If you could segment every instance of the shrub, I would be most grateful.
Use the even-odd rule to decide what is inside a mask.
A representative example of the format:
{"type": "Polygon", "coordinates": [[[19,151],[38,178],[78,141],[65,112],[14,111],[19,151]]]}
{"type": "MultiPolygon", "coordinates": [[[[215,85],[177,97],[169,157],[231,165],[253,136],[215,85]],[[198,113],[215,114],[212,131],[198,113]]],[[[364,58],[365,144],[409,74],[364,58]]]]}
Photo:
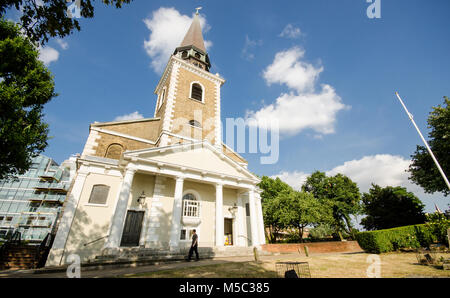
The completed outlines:
{"type": "Polygon", "coordinates": [[[446,221],[443,225],[442,221],[439,225],[432,223],[399,227],[395,228],[382,230],[361,232],[356,234],[356,239],[363,250],[370,253],[381,253],[399,250],[400,249],[414,248],[427,247],[431,244],[437,242],[444,243],[446,237],[443,237],[443,231],[450,227],[450,221],[446,221]]]}

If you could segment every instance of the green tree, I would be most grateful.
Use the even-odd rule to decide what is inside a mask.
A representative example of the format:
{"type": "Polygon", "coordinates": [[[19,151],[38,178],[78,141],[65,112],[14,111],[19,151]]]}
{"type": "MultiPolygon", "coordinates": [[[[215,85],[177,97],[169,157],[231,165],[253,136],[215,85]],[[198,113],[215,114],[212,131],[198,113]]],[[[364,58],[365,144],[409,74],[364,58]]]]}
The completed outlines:
{"type": "Polygon", "coordinates": [[[267,236],[269,242],[274,243],[277,241],[277,235],[281,229],[286,228],[280,220],[278,211],[280,207],[280,201],[278,198],[279,195],[285,193],[290,193],[294,191],[290,186],[279,179],[278,177],[275,179],[265,176],[263,176],[260,183],[258,185],[262,192],[260,195],[261,196],[262,206],[263,212],[264,224],[268,231],[267,236]]]}
{"type": "Polygon", "coordinates": [[[276,212],[279,219],[283,226],[295,228],[298,232],[299,241],[303,241],[303,235],[305,227],[314,225],[321,221],[321,208],[322,206],[318,200],[310,193],[294,191],[295,192],[289,192],[281,193],[278,198],[279,202],[279,208],[276,212]]]}
{"type": "Polygon", "coordinates": [[[372,186],[368,193],[364,193],[362,197],[363,207],[364,213],[368,216],[360,220],[365,229],[370,230],[386,229],[408,225],[421,224],[425,222],[425,216],[423,211],[424,207],[423,203],[412,193],[407,191],[406,188],[400,187],[394,187],[388,186],[383,188],[377,185],[372,184],[372,186]]]}
{"type": "Polygon", "coordinates": [[[50,72],[38,58],[39,54],[37,49],[29,39],[21,35],[19,27],[12,22],[0,18],[0,141],[0,179],[14,175],[23,174],[31,164],[31,158],[43,151],[47,145],[48,137],[48,125],[42,121],[43,111],[43,105],[48,102],[55,96],[53,78],[50,72]]]}
{"type": "Polygon", "coordinates": [[[341,235],[342,231],[352,235],[353,233],[353,225],[350,216],[360,214],[361,210],[361,198],[358,185],[345,175],[339,174],[329,177],[324,172],[317,171],[308,177],[302,188],[303,191],[311,193],[322,205],[322,210],[325,212],[331,212],[332,215],[325,217],[329,219],[328,223],[334,227],[337,234],[341,235]]]}
{"type": "MultiPolygon", "coordinates": [[[[78,20],[74,17],[70,17],[67,13],[69,2],[66,0],[4,0],[0,2],[0,16],[4,16],[5,12],[9,9],[14,8],[22,11],[20,22],[21,27],[26,35],[34,42],[38,42],[43,45],[49,40],[49,37],[54,37],[58,36],[62,38],[72,33],[75,29],[79,31],[80,27],[78,20]]],[[[80,17],[87,18],[92,18],[94,14],[93,0],[73,0],[73,5],[80,9],[80,17]]],[[[115,5],[116,8],[121,8],[123,3],[130,3],[132,0],[101,0],[105,5],[115,5]]]]}
{"type": "MultiPolygon", "coordinates": [[[[444,106],[439,105],[433,108],[428,117],[428,127],[430,130],[428,143],[432,151],[447,177],[450,173],[450,99],[444,96],[444,106]]],[[[420,185],[427,193],[442,192],[446,197],[450,192],[441,175],[425,146],[418,145],[412,157],[412,162],[409,168],[410,178],[414,183],[420,185]]]]}

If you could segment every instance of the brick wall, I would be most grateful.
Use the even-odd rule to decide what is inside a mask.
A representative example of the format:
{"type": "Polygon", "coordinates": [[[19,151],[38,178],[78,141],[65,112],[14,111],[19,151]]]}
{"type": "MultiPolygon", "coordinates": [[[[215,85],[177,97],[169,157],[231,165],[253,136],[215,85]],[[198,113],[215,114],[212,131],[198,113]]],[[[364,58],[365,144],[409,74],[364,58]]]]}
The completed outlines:
{"type": "Polygon", "coordinates": [[[304,254],[304,247],[307,246],[310,254],[317,253],[347,252],[360,252],[364,251],[358,245],[357,241],[332,241],[328,242],[299,243],[281,244],[266,244],[262,245],[262,250],[269,252],[276,253],[298,253],[299,251],[304,254]]]}

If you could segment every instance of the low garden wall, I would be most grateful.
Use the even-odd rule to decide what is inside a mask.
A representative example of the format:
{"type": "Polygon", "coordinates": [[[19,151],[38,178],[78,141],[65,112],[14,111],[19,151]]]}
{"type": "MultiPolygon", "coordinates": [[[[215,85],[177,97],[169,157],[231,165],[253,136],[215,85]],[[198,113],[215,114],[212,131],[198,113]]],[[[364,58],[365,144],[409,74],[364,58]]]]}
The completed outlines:
{"type": "Polygon", "coordinates": [[[273,253],[305,253],[304,247],[307,246],[309,254],[320,253],[330,253],[337,252],[341,253],[346,252],[361,252],[363,251],[360,247],[357,241],[330,241],[328,242],[322,242],[300,243],[274,244],[266,244],[262,245],[262,250],[273,253]]]}

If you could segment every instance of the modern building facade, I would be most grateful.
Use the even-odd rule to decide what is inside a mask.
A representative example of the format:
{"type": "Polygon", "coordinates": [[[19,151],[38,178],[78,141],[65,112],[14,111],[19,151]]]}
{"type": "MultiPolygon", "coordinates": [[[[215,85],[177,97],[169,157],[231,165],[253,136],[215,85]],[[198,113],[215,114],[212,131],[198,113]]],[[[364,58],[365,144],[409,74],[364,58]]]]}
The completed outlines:
{"type": "Polygon", "coordinates": [[[10,179],[0,180],[0,239],[4,240],[8,234],[18,230],[21,234],[21,239],[33,243],[40,243],[54,228],[63,205],[71,182],[71,167],[73,173],[75,158],[66,161],[60,166],[50,158],[43,155],[40,155],[32,159],[32,164],[29,170],[23,175],[10,179]]]}
{"type": "Polygon", "coordinates": [[[222,143],[220,88],[226,81],[218,75],[210,73],[210,60],[205,48],[198,15],[197,14],[180,46],[175,49],[155,90],[156,100],[154,118],[103,123],[93,123],[81,157],[77,161],[77,171],[53,246],[47,261],[47,266],[66,264],[68,255],[77,254],[85,261],[99,255],[116,255],[131,248],[156,249],[177,252],[189,246],[193,228],[199,236],[199,247],[205,247],[225,249],[230,246],[246,247],[259,245],[265,242],[264,228],[260,196],[257,186],[260,180],[247,169],[247,161],[222,143]]]}

